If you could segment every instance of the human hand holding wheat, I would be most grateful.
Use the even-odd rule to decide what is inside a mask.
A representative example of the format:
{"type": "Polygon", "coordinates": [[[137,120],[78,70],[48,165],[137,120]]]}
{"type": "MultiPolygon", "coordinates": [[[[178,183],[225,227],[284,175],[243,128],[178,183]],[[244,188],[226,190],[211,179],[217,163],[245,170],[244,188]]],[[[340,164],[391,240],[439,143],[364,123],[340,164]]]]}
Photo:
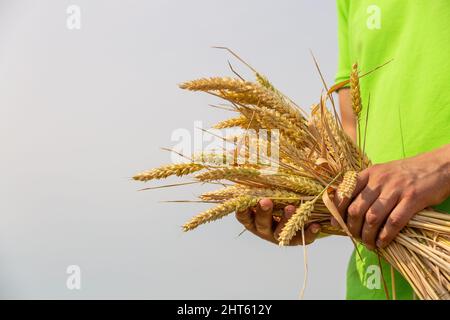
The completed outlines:
{"type": "MultiPolygon", "coordinates": [[[[255,74],[256,82],[247,81],[240,76],[236,78],[217,77],[197,79],[180,84],[181,88],[193,91],[202,91],[230,102],[229,107],[239,115],[217,124],[213,128],[241,127],[242,135],[222,138],[233,147],[209,153],[193,154],[190,162],[167,165],[142,172],[134,176],[135,180],[146,181],[176,176],[193,175],[194,183],[220,184],[224,188],[200,194],[200,202],[211,203],[216,205],[198,214],[183,225],[183,231],[192,230],[203,224],[218,220],[234,212],[239,212],[238,217],[249,229],[271,241],[277,240],[282,247],[291,244],[299,237],[304,237],[310,224],[320,224],[321,232],[330,235],[349,235],[356,246],[359,241],[354,237],[332,200],[337,196],[352,198],[360,174],[376,170],[364,152],[364,145],[358,147],[345,132],[337,115],[332,94],[350,83],[353,109],[358,118],[361,107],[359,88],[359,78],[371,72],[360,75],[356,63],[349,80],[334,85],[321,95],[319,103],[312,105],[308,114],[273,86],[265,77],[249,66],[255,74]],[[269,151],[274,147],[278,156],[271,162],[268,152],[261,156],[254,149],[269,151]],[[252,217],[250,212],[262,199],[271,199],[271,204],[262,202],[252,217]],[[330,223],[332,217],[338,219],[339,227],[333,227],[330,223]],[[270,136],[262,135],[269,128],[270,136]],[[333,106],[331,110],[326,107],[329,102],[333,106]],[[266,204],[272,205],[273,211],[267,208],[266,204]],[[288,211],[283,217],[283,207],[288,211]],[[291,204],[296,207],[293,214],[291,204]]],[[[412,217],[407,224],[388,246],[377,249],[377,254],[400,272],[413,287],[420,299],[450,299],[450,218],[447,214],[429,210],[423,210],[415,214],[409,210],[412,217]]],[[[429,181],[429,177],[420,175],[421,179],[429,181]]],[[[364,186],[373,184],[368,181],[364,186]]]]}
{"type": "MultiPolygon", "coordinates": [[[[281,216],[277,220],[273,214],[273,203],[268,197],[260,200],[256,207],[236,212],[236,218],[246,229],[259,237],[263,239],[278,245],[279,243],[279,237],[285,225],[296,211],[296,207],[292,205],[289,205],[285,207],[281,216]]],[[[306,226],[304,234],[304,242],[306,245],[312,243],[316,238],[321,228],[320,224],[316,223],[313,223],[306,226]]],[[[297,233],[290,241],[289,245],[294,246],[303,244],[303,237],[301,233],[297,233]]]]}
{"type": "MultiPolygon", "coordinates": [[[[387,163],[375,165],[362,171],[359,175],[351,198],[343,198],[338,196],[336,201],[338,208],[352,235],[363,242],[368,249],[386,248],[416,213],[430,206],[439,204],[450,196],[450,181],[449,177],[450,167],[450,144],[430,152],[415,157],[393,161],[387,163]]],[[[332,224],[338,226],[336,221],[333,217],[332,224]]]]}

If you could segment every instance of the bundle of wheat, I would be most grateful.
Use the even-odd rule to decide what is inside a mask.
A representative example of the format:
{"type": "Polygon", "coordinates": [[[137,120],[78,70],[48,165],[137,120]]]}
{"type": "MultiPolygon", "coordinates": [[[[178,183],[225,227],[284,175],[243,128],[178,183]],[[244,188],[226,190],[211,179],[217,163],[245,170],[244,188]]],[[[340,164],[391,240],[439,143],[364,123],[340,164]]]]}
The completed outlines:
{"type": "MultiPolygon", "coordinates": [[[[355,187],[358,172],[370,166],[370,162],[362,150],[345,133],[335,111],[332,96],[333,92],[350,83],[353,107],[357,116],[361,109],[358,69],[356,64],[348,81],[335,85],[322,96],[319,103],[313,106],[308,116],[298,106],[274,87],[267,78],[254,70],[256,81],[252,82],[237,78],[206,78],[186,82],[180,85],[182,89],[205,92],[227,100],[239,116],[219,123],[214,128],[242,127],[242,134],[239,139],[230,139],[235,150],[213,153],[205,153],[194,155],[191,162],[169,165],[143,172],[134,176],[134,180],[145,181],[164,178],[172,175],[181,176],[196,173],[194,179],[199,182],[228,183],[223,189],[205,193],[199,197],[201,201],[218,205],[197,215],[183,226],[184,231],[192,230],[202,224],[219,219],[231,213],[254,207],[261,198],[271,198],[274,204],[274,220],[280,213],[282,208],[289,204],[295,205],[297,210],[285,225],[278,239],[281,246],[287,245],[297,232],[302,232],[305,225],[314,222],[322,224],[322,233],[351,236],[332,200],[336,192],[342,197],[350,197],[355,187]],[[269,138],[256,141],[259,149],[278,142],[279,152],[275,172],[268,170],[267,162],[258,153],[256,162],[236,162],[236,154],[244,153],[244,158],[256,156],[246,133],[249,128],[256,131],[265,129],[278,130],[280,136],[277,140],[269,138]],[[332,216],[338,221],[340,228],[331,226],[332,216]],[[326,107],[331,102],[331,111],[326,107]]],[[[416,214],[391,244],[384,249],[378,249],[377,253],[401,273],[410,283],[418,297],[422,299],[450,299],[450,215],[430,210],[425,210],[416,214]]]]}

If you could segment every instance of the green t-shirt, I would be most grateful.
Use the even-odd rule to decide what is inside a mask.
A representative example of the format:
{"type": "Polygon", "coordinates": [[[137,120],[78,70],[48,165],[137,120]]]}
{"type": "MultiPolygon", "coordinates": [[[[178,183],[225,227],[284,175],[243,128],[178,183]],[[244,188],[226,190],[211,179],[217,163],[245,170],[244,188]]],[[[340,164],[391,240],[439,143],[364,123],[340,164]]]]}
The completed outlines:
{"type": "MultiPolygon", "coordinates": [[[[337,0],[339,52],[339,62],[336,82],[348,79],[353,62],[358,62],[360,70],[364,73],[392,60],[389,64],[367,76],[360,79],[361,94],[363,104],[361,128],[363,138],[368,99],[370,93],[370,102],[365,146],[367,154],[373,163],[380,163],[412,156],[435,149],[450,142],[450,63],[450,0],[337,0]]],[[[362,260],[353,252],[347,271],[347,299],[386,299],[377,256],[359,245],[362,260]]],[[[412,289],[397,272],[394,277],[397,299],[409,299],[413,297],[412,289]]],[[[390,266],[383,261],[381,268],[392,299],[390,270],[390,266]]],[[[436,208],[450,213],[450,198],[436,208]]]]}

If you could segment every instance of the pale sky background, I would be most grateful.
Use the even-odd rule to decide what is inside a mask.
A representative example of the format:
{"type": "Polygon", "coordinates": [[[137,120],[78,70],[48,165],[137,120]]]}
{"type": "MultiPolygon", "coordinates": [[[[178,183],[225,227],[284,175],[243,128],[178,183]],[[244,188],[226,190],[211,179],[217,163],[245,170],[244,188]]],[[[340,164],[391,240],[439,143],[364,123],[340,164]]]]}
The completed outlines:
{"type": "MultiPolygon", "coordinates": [[[[337,61],[336,16],[334,0],[247,1],[89,0],[59,1],[53,0],[0,0],[0,298],[75,299],[125,298],[148,299],[296,299],[303,281],[303,253],[301,248],[280,248],[248,234],[236,237],[242,228],[232,216],[188,234],[181,233],[180,225],[207,205],[163,203],[159,200],[194,199],[201,189],[192,187],[138,192],[145,185],[129,180],[133,173],[168,162],[170,155],[159,148],[172,146],[171,133],[178,128],[193,130],[196,119],[210,125],[229,115],[224,111],[208,108],[206,104],[219,102],[212,97],[181,91],[176,85],[182,81],[203,76],[231,75],[227,65],[228,58],[242,73],[247,74],[245,68],[223,51],[211,49],[214,44],[232,48],[259,70],[269,76],[273,83],[302,106],[308,106],[318,100],[322,87],[309,52],[314,50],[328,83],[332,83],[337,61]],[[82,274],[82,290],[67,290],[66,267],[79,264],[82,274]],[[67,30],[67,8],[71,3],[81,8],[81,30],[67,30]]],[[[346,238],[330,237],[308,247],[309,276],[305,295],[306,299],[343,299],[345,295],[345,271],[353,244],[346,238]]]]}

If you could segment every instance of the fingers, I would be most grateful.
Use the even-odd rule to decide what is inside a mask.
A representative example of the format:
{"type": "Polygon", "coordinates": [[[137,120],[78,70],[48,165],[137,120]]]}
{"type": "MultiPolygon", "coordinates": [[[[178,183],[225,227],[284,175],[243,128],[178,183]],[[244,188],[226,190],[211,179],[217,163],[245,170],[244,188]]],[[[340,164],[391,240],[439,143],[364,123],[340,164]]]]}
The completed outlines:
{"type": "Polygon", "coordinates": [[[416,208],[412,201],[406,199],[400,201],[394,209],[387,219],[385,224],[379,234],[376,242],[376,246],[380,248],[384,248],[396,237],[403,227],[405,227],[408,222],[412,216],[420,210],[416,208]]]}
{"type": "MultiPolygon", "coordinates": [[[[273,209],[273,202],[269,199],[262,199],[256,207],[256,211],[254,214],[251,209],[245,210],[240,212],[236,212],[236,217],[238,221],[244,225],[246,229],[260,237],[271,242],[278,244],[279,235],[287,222],[292,216],[296,210],[295,206],[289,205],[285,207],[283,216],[273,229],[274,222],[272,217],[273,209]]],[[[305,244],[310,244],[315,240],[320,231],[321,227],[318,223],[309,224],[305,230],[305,244]]],[[[289,245],[299,245],[303,244],[302,233],[299,231],[291,241],[289,245]]]]}
{"type": "Polygon", "coordinates": [[[254,224],[256,229],[256,233],[262,238],[271,241],[275,241],[273,229],[272,230],[273,221],[272,217],[273,203],[270,199],[264,199],[260,200],[256,208],[256,213],[254,219],[254,224]]]}
{"type": "MultiPolygon", "coordinates": [[[[341,198],[336,191],[335,195],[334,202],[344,221],[346,220],[347,210],[353,199],[359,195],[361,191],[365,188],[368,182],[369,177],[369,173],[368,168],[359,173],[357,180],[356,185],[351,198],[341,198]]],[[[331,218],[331,224],[337,228],[339,225],[335,218],[331,218]]]]}
{"type": "MultiPolygon", "coordinates": [[[[282,218],[275,229],[274,234],[275,239],[279,240],[279,235],[287,222],[292,216],[296,210],[295,206],[291,205],[287,205],[284,210],[284,214],[282,218]]],[[[305,244],[307,245],[311,243],[315,240],[319,233],[321,229],[320,224],[316,223],[312,223],[305,228],[305,244]]],[[[291,246],[299,245],[303,245],[303,240],[302,235],[300,230],[291,240],[289,244],[291,246]]]]}
{"type": "MultiPolygon", "coordinates": [[[[333,201],[341,216],[342,216],[345,222],[346,212],[348,207],[352,200],[351,198],[341,198],[336,191],[333,201]]],[[[331,218],[331,223],[334,227],[338,227],[340,225],[334,217],[331,218]]]]}
{"type": "Polygon", "coordinates": [[[350,232],[355,238],[360,239],[361,237],[361,233],[367,211],[379,196],[379,191],[371,189],[368,185],[358,195],[353,201],[350,205],[347,210],[347,215],[346,220],[347,226],[350,232]]]}
{"type": "MultiPolygon", "coordinates": [[[[306,227],[304,233],[305,242],[304,244],[306,245],[310,244],[315,241],[320,232],[321,228],[320,224],[316,223],[312,223],[306,227]]],[[[302,233],[300,229],[295,236],[294,236],[289,245],[293,246],[298,245],[303,245],[302,233]]]]}
{"type": "Polygon", "coordinates": [[[368,210],[366,214],[361,234],[361,239],[368,249],[373,250],[376,246],[375,242],[379,232],[385,221],[387,217],[395,206],[398,200],[398,195],[393,195],[384,197],[382,195],[377,199],[376,199],[368,210]]]}
{"type": "Polygon", "coordinates": [[[273,222],[272,217],[273,202],[269,199],[262,199],[255,208],[250,208],[246,210],[236,212],[236,217],[239,222],[244,225],[247,230],[264,239],[274,243],[278,243],[275,239],[273,235],[273,230],[272,226],[273,222]]]}
{"type": "Polygon", "coordinates": [[[294,214],[296,210],[295,206],[291,205],[289,205],[284,208],[284,213],[280,221],[276,227],[274,232],[274,236],[277,241],[279,238],[279,236],[286,223],[292,216],[294,214]]]}
{"type": "Polygon", "coordinates": [[[247,209],[243,211],[237,211],[236,214],[236,219],[248,230],[254,233],[256,230],[256,229],[254,221],[254,215],[251,210],[252,209],[247,209]]]}

